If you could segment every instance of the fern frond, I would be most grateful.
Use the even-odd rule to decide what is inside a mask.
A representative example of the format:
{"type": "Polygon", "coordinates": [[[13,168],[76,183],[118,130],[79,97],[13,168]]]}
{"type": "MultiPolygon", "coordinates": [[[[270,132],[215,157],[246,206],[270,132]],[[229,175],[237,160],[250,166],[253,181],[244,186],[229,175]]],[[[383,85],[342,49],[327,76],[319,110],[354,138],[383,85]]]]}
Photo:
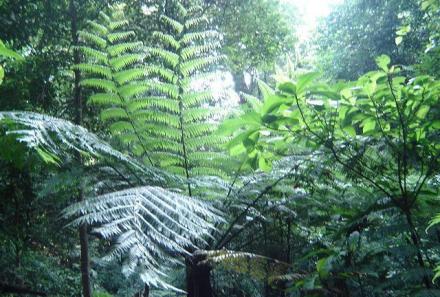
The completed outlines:
{"type": "Polygon", "coordinates": [[[220,47],[220,43],[218,42],[214,42],[207,44],[203,45],[199,45],[186,47],[182,50],[181,54],[183,59],[186,60],[193,58],[201,54],[207,53],[211,51],[220,47]]]}
{"type": "Polygon", "coordinates": [[[134,131],[134,129],[131,123],[124,121],[118,121],[116,122],[111,124],[109,128],[112,133],[116,135],[118,134],[127,133],[133,133],[134,131]]]}
{"type": "Polygon", "coordinates": [[[134,83],[127,85],[121,86],[123,87],[118,88],[118,90],[121,96],[126,99],[130,99],[137,96],[144,94],[148,89],[149,91],[149,86],[144,83],[138,82],[140,83],[134,83]]]}
{"type": "Polygon", "coordinates": [[[195,71],[199,71],[210,65],[217,63],[223,59],[224,59],[224,56],[218,55],[220,56],[213,56],[197,58],[190,60],[186,61],[182,63],[180,68],[181,72],[183,75],[188,76],[194,73],[195,71]]]}
{"type": "Polygon", "coordinates": [[[183,17],[186,17],[188,13],[188,10],[185,8],[186,7],[179,2],[176,2],[175,5],[177,9],[179,15],[183,17]]]}
{"type": "Polygon", "coordinates": [[[202,123],[196,123],[188,124],[184,132],[186,137],[190,138],[205,135],[213,132],[217,129],[214,125],[207,123],[202,123]]]}
{"type": "Polygon", "coordinates": [[[106,66],[99,65],[95,64],[90,64],[80,63],[82,64],[77,64],[72,67],[73,69],[77,69],[83,72],[92,74],[96,74],[105,78],[110,79],[111,79],[112,76],[110,68],[106,66]]]}
{"type": "Polygon", "coordinates": [[[219,250],[215,251],[206,251],[206,262],[212,265],[220,265],[222,268],[243,274],[247,274],[256,279],[271,282],[273,279],[287,274],[290,269],[292,268],[290,264],[286,263],[270,258],[252,253],[240,252],[225,250],[219,250]]]}
{"type": "Polygon", "coordinates": [[[115,84],[113,81],[105,79],[85,79],[81,81],[81,85],[87,87],[95,88],[96,89],[100,89],[109,92],[117,92],[117,89],[115,84]]]}
{"type": "Polygon", "coordinates": [[[189,7],[187,11],[187,13],[192,14],[198,13],[204,10],[203,9],[200,5],[194,5],[190,7],[189,7]]]}
{"type": "Polygon", "coordinates": [[[104,106],[108,105],[109,106],[118,106],[122,105],[122,102],[120,98],[117,94],[111,93],[98,93],[94,94],[89,97],[88,104],[100,105],[104,106]]]}
{"type": "Polygon", "coordinates": [[[125,26],[128,25],[128,21],[126,20],[121,20],[117,21],[110,21],[108,24],[108,25],[111,30],[115,30],[125,26]]]}
{"type": "Polygon", "coordinates": [[[170,265],[168,259],[175,254],[188,254],[187,247],[195,247],[193,243],[195,239],[204,243],[204,237],[210,236],[210,231],[214,230],[213,223],[222,221],[222,219],[212,207],[193,198],[188,197],[157,187],[140,187],[107,194],[86,200],[85,202],[73,205],[64,210],[63,215],[67,218],[77,218],[71,223],[76,226],[81,224],[100,225],[94,230],[105,238],[109,239],[118,238],[113,251],[108,255],[108,259],[125,258],[124,270],[129,274],[141,269],[144,273],[148,273],[147,284],[158,286],[167,285],[161,280],[165,274],[160,267],[164,265],[170,265]]]}
{"type": "Polygon", "coordinates": [[[156,56],[161,58],[172,67],[175,67],[178,63],[179,57],[177,54],[167,50],[159,48],[147,48],[147,53],[151,56],[156,56]]]}
{"type": "Polygon", "coordinates": [[[98,33],[101,37],[106,35],[108,33],[108,29],[105,26],[98,23],[94,21],[90,21],[90,19],[87,23],[94,31],[98,33]]]}
{"type": "Polygon", "coordinates": [[[78,34],[81,39],[81,40],[91,42],[95,45],[102,49],[106,47],[107,43],[106,40],[99,36],[93,33],[88,32],[84,31],[79,31],[79,33],[78,34]]]}
{"type": "Polygon", "coordinates": [[[198,122],[202,121],[202,122],[212,118],[215,114],[217,114],[222,111],[221,110],[216,108],[207,108],[198,107],[194,108],[190,108],[186,109],[183,115],[183,123],[188,124],[186,123],[198,122]]]}
{"type": "Polygon", "coordinates": [[[110,17],[105,13],[102,11],[99,12],[99,17],[108,25],[111,21],[110,17]]]}
{"type": "Polygon", "coordinates": [[[101,120],[104,121],[112,120],[117,119],[127,119],[128,117],[127,113],[126,112],[123,108],[112,107],[101,111],[100,116],[101,120]]]}
{"type": "MultiPolygon", "coordinates": [[[[204,135],[206,136],[201,136],[192,138],[187,141],[188,147],[189,150],[194,151],[200,151],[201,155],[203,155],[203,154],[202,150],[208,148],[217,147],[220,145],[225,143],[225,139],[221,137],[217,137],[210,135],[204,135]]],[[[205,157],[209,156],[207,155],[213,156],[209,154],[206,154],[205,157]]],[[[213,152],[208,152],[211,153],[213,152]]]]}
{"type": "Polygon", "coordinates": [[[144,56],[143,54],[126,54],[124,55],[118,56],[113,58],[109,60],[109,64],[117,71],[118,71],[128,66],[130,66],[134,64],[143,60],[144,56]]]}
{"type": "Polygon", "coordinates": [[[166,124],[172,127],[178,128],[180,124],[180,120],[178,116],[169,114],[167,115],[153,111],[145,110],[139,110],[141,111],[133,112],[133,116],[134,116],[138,119],[149,122],[153,122],[157,124],[166,124]]]}
{"type": "MultiPolygon", "coordinates": [[[[183,156],[183,148],[173,141],[162,140],[160,141],[155,140],[148,143],[151,145],[152,149],[158,152],[163,153],[164,153],[183,156]]],[[[156,155],[158,154],[160,153],[156,153],[156,155]]]]}
{"type": "Polygon", "coordinates": [[[125,43],[121,43],[112,45],[108,47],[107,48],[108,53],[112,56],[117,56],[131,51],[140,49],[143,47],[143,43],[141,42],[127,42],[125,43]]]}
{"type": "Polygon", "coordinates": [[[78,50],[82,53],[90,60],[95,60],[98,62],[102,63],[106,63],[107,61],[107,54],[104,52],[85,46],[77,46],[79,47],[74,48],[78,50]]]}
{"type": "Polygon", "coordinates": [[[156,75],[163,79],[168,83],[175,84],[177,79],[177,75],[172,70],[158,66],[154,65],[150,65],[146,67],[148,68],[149,74],[156,75]]]}
{"type": "Polygon", "coordinates": [[[149,81],[149,90],[157,92],[160,94],[164,94],[172,98],[177,99],[179,95],[179,88],[175,84],[163,83],[151,81],[150,83],[149,81]]]}
{"type": "Polygon", "coordinates": [[[140,98],[129,102],[127,106],[128,110],[131,112],[143,109],[158,109],[165,112],[178,113],[179,111],[179,106],[177,102],[173,100],[167,98],[157,97],[150,97],[146,98],[140,98]]]}
{"type": "Polygon", "coordinates": [[[123,41],[130,38],[135,36],[135,32],[133,31],[124,31],[122,32],[115,32],[107,34],[107,39],[113,44],[116,42],[123,41]]]}
{"type": "Polygon", "coordinates": [[[144,67],[140,68],[132,68],[125,70],[117,72],[113,74],[114,78],[118,83],[118,84],[123,85],[132,81],[143,78],[147,77],[150,73],[151,72],[148,68],[144,67]]]}
{"type": "Polygon", "coordinates": [[[160,18],[160,20],[169,26],[178,34],[180,34],[183,30],[184,26],[179,22],[165,15],[162,15],[160,18]]]}
{"type": "Polygon", "coordinates": [[[179,43],[172,35],[161,32],[156,31],[154,32],[153,33],[153,37],[159,40],[165,44],[163,45],[170,46],[175,50],[177,50],[180,48],[180,44],[179,43]]]}
{"type": "Polygon", "coordinates": [[[192,43],[196,41],[202,41],[209,38],[217,38],[219,35],[218,31],[208,30],[207,31],[197,32],[192,32],[184,34],[180,40],[179,39],[180,44],[188,44],[192,43]]]}
{"type": "MultiPolygon", "coordinates": [[[[191,147],[191,150],[193,150],[193,152],[191,152],[190,157],[189,157],[192,162],[209,162],[213,160],[224,160],[225,156],[226,155],[222,152],[204,151],[203,151],[198,148],[197,149],[197,144],[193,143],[194,147],[191,147]]],[[[218,140],[218,144],[222,142],[222,140],[218,140]]]]}
{"type": "Polygon", "coordinates": [[[179,142],[181,137],[181,131],[175,128],[164,125],[160,126],[153,124],[146,124],[144,127],[149,133],[153,138],[166,141],[169,140],[177,142],[179,142]]]}
{"type": "Polygon", "coordinates": [[[187,20],[184,24],[187,29],[191,29],[191,28],[199,26],[201,24],[206,23],[204,24],[208,23],[208,18],[205,16],[200,16],[202,17],[197,17],[187,20]]]}
{"type": "Polygon", "coordinates": [[[214,100],[214,96],[213,96],[212,92],[207,90],[208,91],[196,92],[189,92],[183,95],[183,103],[185,108],[190,108],[192,107],[201,105],[205,103],[208,103],[214,100]]]}
{"type": "Polygon", "coordinates": [[[215,164],[212,162],[209,164],[204,164],[206,165],[205,167],[200,165],[190,169],[190,171],[191,175],[196,176],[217,176],[226,179],[228,178],[228,174],[224,171],[219,168],[218,167],[219,164],[215,164]]]}
{"type": "Polygon", "coordinates": [[[81,126],[75,125],[68,121],[41,114],[29,112],[0,112],[0,122],[5,124],[12,123],[19,125],[20,128],[11,129],[7,133],[16,135],[18,140],[30,147],[44,152],[49,153],[58,158],[70,158],[72,155],[72,151],[81,153],[97,159],[107,156],[130,164],[142,170],[138,163],[125,155],[114,149],[108,144],[81,126]]]}
{"type": "Polygon", "coordinates": [[[187,15],[186,9],[176,1],[176,9],[180,11],[179,6],[183,9],[181,14],[174,18],[162,15],[161,20],[171,28],[170,32],[155,32],[154,37],[164,46],[142,48],[141,43],[121,41],[134,35],[130,32],[116,32],[108,25],[115,21],[115,14],[109,15],[104,25],[109,32],[104,36],[111,44],[102,49],[104,55],[111,58],[86,66],[81,66],[83,72],[94,76],[85,80],[85,85],[104,90],[108,93],[99,93],[91,97],[90,102],[102,106],[101,119],[110,125],[110,132],[123,143],[129,145],[130,152],[135,156],[144,157],[145,153],[152,157],[155,163],[174,173],[183,174],[190,171],[194,174],[210,173],[225,177],[224,172],[216,168],[208,169],[210,160],[212,166],[222,167],[221,159],[214,159],[214,152],[224,141],[220,137],[209,135],[217,129],[217,123],[211,119],[218,116],[219,111],[208,105],[215,100],[213,94],[208,91],[194,91],[192,84],[195,79],[209,79],[205,70],[223,58],[214,52],[221,44],[217,41],[211,39],[219,35],[214,31],[196,31],[198,26],[206,22],[206,18],[187,15]],[[110,74],[106,72],[107,81],[101,79],[99,69],[93,68],[93,64],[107,67],[111,70],[110,74]],[[148,65],[142,65],[144,58],[158,58],[148,65]],[[115,89],[109,82],[116,84],[115,89]],[[202,156],[211,159],[202,160],[202,156]],[[182,148],[187,145],[187,152],[182,148]]]}

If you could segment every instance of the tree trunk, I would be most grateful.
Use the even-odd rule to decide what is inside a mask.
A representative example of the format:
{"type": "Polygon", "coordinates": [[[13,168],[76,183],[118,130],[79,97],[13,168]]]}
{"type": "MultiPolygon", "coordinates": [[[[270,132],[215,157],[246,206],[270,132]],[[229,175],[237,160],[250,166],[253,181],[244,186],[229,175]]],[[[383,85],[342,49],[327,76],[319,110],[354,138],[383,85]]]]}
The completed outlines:
{"type": "MultiPolygon", "coordinates": [[[[80,249],[81,253],[80,258],[81,280],[83,297],[92,297],[92,292],[90,278],[90,263],[89,248],[87,226],[82,224],[79,229],[80,249]]],[[[75,115],[75,124],[82,125],[83,119],[83,106],[80,83],[81,79],[81,75],[79,70],[75,70],[74,73],[73,99],[73,103],[75,115]]],[[[79,44],[78,33],[78,25],[77,12],[75,4],[75,0],[70,0],[69,6],[71,21],[71,33],[72,43],[75,47],[79,44]]],[[[80,182],[80,187],[77,199],[79,201],[84,201],[84,195],[81,180],[80,182]]],[[[80,56],[78,51],[74,51],[73,56],[74,64],[80,64],[80,56]]],[[[82,158],[78,152],[77,158],[80,163],[82,158]]]]}
{"type": "Polygon", "coordinates": [[[203,253],[203,251],[195,251],[192,256],[186,259],[186,273],[187,297],[212,297],[213,293],[210,280],[211,268],[207,263],[202,263],[203,260],[206,260],[206,254],[203,253]]]}
{"type": "Polygon", "coordinates": [[[89,249],[87,229],[87,225],[82,225],[79,229],[80,244],[81,252],[80,260],[81,268],[80,266],[81,272],[81,279],[82,285],[83,297],[91,297],[92,295],[91,285],[90,278],[90,264],[89,249]]]}
{"type": "MultiPolygon", "coordinates": [[[[241,72],[232,73],[234,82],[235,90],[239,95],[241,92],[248,93],[249,91],[247,88],[244,77],[244,74],[241,72]]],[[[244,104],[246,102],[242,97],[240,94],[240,104],[244,104]]]]}
{"type": "Polygon", "coordinates": [[[134,293],[134,297],[149,297],[149,289],[150,289],[148,285],[146,283],[144,286],[144,289],[140,291],[135,294],[134,293]]]}
{"type": "Polygon", "coordinates": [[[149,297],[149,286],[146,284],[145,284],[143,293],[142,297],[149,297]]]}
{"type": "MultiPolygon", "coordinates": [[[[408,211],[404,211],[405,217],[408,224],[409,229],[411,237],[413,244],[416,249],[416,253],[417,259],[419,266],[423,269],[427,269],[427,268],[423,259],[421,248],[420,239],[414,224],[412,220],[412,218],[410,210],[406,210],[408,211]]],[[[429,277],[428,277],[425,272],[423,276],[423,281],[427,289],[431,289],[432,286],[429,277]]]]}

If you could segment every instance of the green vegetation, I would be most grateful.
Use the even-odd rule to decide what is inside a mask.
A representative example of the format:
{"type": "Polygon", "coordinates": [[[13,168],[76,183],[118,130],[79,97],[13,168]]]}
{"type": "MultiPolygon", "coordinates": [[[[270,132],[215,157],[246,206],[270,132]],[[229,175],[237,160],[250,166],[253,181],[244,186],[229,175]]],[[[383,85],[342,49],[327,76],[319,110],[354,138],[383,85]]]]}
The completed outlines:
{"type": "Polygon", "coordinates": [[[130,296],[180,296],[199,297],[228,296],[369,296],[439,296],[440,292],[440,130],[439,30],[440,4],[438,0],[382,1],[346,0],[333,7],[329,15],[322,18],[311,41],[300,37],[300,9],[288,1],[266,0],[226,1],[146,1],[128,0],[106,1],[68,0],[0,2],[0,39],[0,215],[0,296],[78,296],[91,297],[130,296]],[[233,91],[224,77],[235,83],[233,91]]]}

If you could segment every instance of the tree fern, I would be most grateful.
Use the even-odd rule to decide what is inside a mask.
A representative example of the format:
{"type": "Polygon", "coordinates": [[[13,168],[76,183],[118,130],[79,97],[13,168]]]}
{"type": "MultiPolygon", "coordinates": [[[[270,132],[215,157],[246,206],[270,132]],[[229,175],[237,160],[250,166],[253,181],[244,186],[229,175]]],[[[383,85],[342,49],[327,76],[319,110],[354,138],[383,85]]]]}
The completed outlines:
{"type": "Polygon", "coordinates": [[[196,199],[184,196],[180,194],[171,192],[158,187],[140,187],[107,194],[90,199],[85,203],[74,204],[64,211],[64,217],[78,217],[71,224],[76,225],[86,224],[91,225],[100,225],[94,230],[106,239],[117,238],[113,247],[105,259],[109,260],[124,259],[123,272],[127,275],[137,273],[146,284],[167,289],[176,289],[163,281],[167,266],[180,263],[171,258],[177,254],[188,254],[187,248],[197,248],[193,242],[197,240],[203,241],[203,236],[209,236],[209,232],[214,228],[212,224],[221,220],[218,214],[210,207],[196,199]],[[203,222],[199,219],[203,217],[203,222]]]}
{"type": "Polygon", "coordinates": [[[145,135],[144,119],[139,113],[140,108],[139,104],[149,87],[144,78],[155,69],[142,64],[145,56],[142,43],[134,40],[135,32],[123,29],[129,23],[125,20],[121,10],[114,8],[109,16],[101,11],[99,20],[89,22],[89,30],[79,32],[84,45],[77,47],[86,57],[87,62],[74,66],[86,75],[82,82],[82,86],[94,88],[97,92],[90,97],[88,103],[102,107],[101,119],[109,124],[112,132],[124,144],[128,146],[137,157],[144,158],[147,163],[153,165],[145,135]]]}
{"type": "MultiPolygon", "coordinates": [[[[223,58],[216,50],[221,45],[216,39],[217,33],[210,31],[203,31],[207,26],[207,20],[200,16],[200,12],[197,7],[187,9],[176,1],[174,5],[177,12],[174,17],[166,16],[160,17],[164,27],[163,32],[155,32],[154,36],[161,46],[147,49],[147,54],[156,61],[159,71],[155,72],[154,79],[150,80],[150,90],[154,97],[147,97],[145,101],[152,101],[159,97],[170,106],[155,106],[154,111],[157,117],[148,119],[148,123],[153,129],[146,130],[152,139],[157,138],[156,131],[168,131],[161,136],[160,141],[165,141],[168,145],[162,148],[157,148],[152,155],[159,165],[171,171],[182,175],[189,179],[203,175],[226,176],[222,169],[222,156],[219,147],[225,140],[213,133],[218,128],[212,119],[217,111],[210,105],[215,98],[209,90],[197,90],[192,84],[195,79],[202,75],[209,75],[212,66],[223,58]],[[164,76],[162,72],[173,74],[164,76]]],[[[187,187],[191,195],[191,186],[187,187]]]]}
{"type": "Polygon", "coordinates": [[[37,150],[43,156],[48,160],[56,163],[62,158],[68,157],[75,151],[94,159],[105,157],[110,157],[129,164],[139,169],[145,170],[137,162],[111,147],[110,145],[82,127],[65,120],[41,114],[28,112],[0,112],[0,123],[14,125],[12,128],[9,128],[7,133],[16,135],[18,140],[37,150]]]}
{"type": "MultiPolygon", "coordinates": [[[[146,284],[167,288],[173,288],[164,281],[166,270],[161,269],[177,262],[172,257],[187,253],[186,248],[195,246],[195,242],[203,242],[205,236],[209,236],[214,228],[212,224],[221,221],[220,215],[207,204],[196,199],[172,192],[161,187],[143,186],[112,192],[74,204],[65,210],[64,215],[68,218],[76,218],[72,224],[86,224],[97,226],[96,232],[100,233],[104,238],[110,239],[116,236],[119,238],[109,259],[115,256],[126,258],[124,270],[127,274],[137,272],[146,284]]],[[[36,113],[24,112],[0,112],[0,124],[6,127],[9,134],[16,135],[18,140],[33,148],[47,161],[55,163],[68,162],[77,151],[86,158],[85,166],[93,166],[101,159],[113,159],[142,172],[149,184],[162,184],[167,174],[162,175],[158,170],[149,168],[128,157],[82,127],[61,119],[36,113]]],[[[102,172],[99,176],[96,171],[93,175],[103,177],[95,183],[89,191],[92,196],[99,190],[111,190],[133,184],[120,170],[117,165],[109,165],[100,168],[102,172]],[[99,183],[106,183],[104,176],[110,179],[111,187],[99,183]]],[[[142,177],[138,183],[146,182],[142,177]]]]}
{"type": "MultiPolygon", "coordinates": [[[[84,81],[82,85],[105,91],[94,94],[90,98],[89,103],[102,106],[101,118],[109,123],[110,131],[124,143],[130,146],[135,155],[145,156],[149,163],[185,177],[189,180],[193,177],[204,175],[225,176],[222,166],[222,157],[219,147],[224,142],[222,138],[212,133],[217,129],[212,118],[217,112],[210,104],[215,98],[208,90],[197,91],[192,84],[196,77],[209,74],[210,67],[223,58],[216,51],[220,43],[211,38],[218,36],[214,31],[197,31],[198,27],[206,25],[206,19],[199,16],[197,8],[185,9],[180,3],[174,3],[177,13],[176,17],[164,16],[160,18],[164,28],[163,32],[152,33],[161,46],[144,48],[149,63],[145,63],[141,43],[125,41],[134,35],[127,31],[121,31],[124,24],[113,30],[111,25],[122,20],[122,13],[115,12],[110,15],[102,15],[99,23],[90,23],[90,31],[82,33],[83,38],[89,45],[81,48],[83,53],[89,58],[87,64],[77,66],[82,72],[90,74],[84,81]]],[[[191,194],[191,187],[188,183],[188,190],[191,194]]]]}

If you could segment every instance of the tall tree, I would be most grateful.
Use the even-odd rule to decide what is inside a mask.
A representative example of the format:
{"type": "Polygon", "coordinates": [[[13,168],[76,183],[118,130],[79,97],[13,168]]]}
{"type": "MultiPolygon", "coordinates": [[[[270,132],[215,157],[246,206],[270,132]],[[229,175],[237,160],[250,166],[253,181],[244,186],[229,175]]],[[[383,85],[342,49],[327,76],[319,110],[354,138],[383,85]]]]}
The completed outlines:
{"type": "Polygon", "coordinates": [[[374,58],[384,53],[391,57],[396,64],[411,65],[420,62],[420,54],[424,48],[424,40],[428,37],[424,25],[423,14],[417,1],[413,0],[409,1],[396,0],[388,1],[381,1],[349,0],[335,7],[334,11],[322,22],[318,29],[319,33],[316,37],[315,41],[318,46],[317,61],[317,67],[323,70],[330,78],[339,79],[354,80],[364,73],[375,69],[374,58]],[[397,46],[396,41],[396,33],[402,24],[403,15],[411,15],[407,24],[411,29],[408,33],[404,42],[397,46]]]}
{"type": "MultiPolygon", "coordinates": [[[[85,223],[79,227],[80,251],[80,261],[82,285],[82,292],[84,297],[92,297],[92,292],[90,268],[90,255],[89,250],[88,229],[87,225],[85,223]]],[[[75,110],[75,118],[74,123],[79,126],[83,126],[83,102],[80,83],[81,79],[81,74],[79,70],[74,70],[73,93],[73,106],[75,110]]],[[[69,6],[69,10],[71,21],[71,31],[72,45],[74,49],[73,56],[73,66],[80,64],[80,52],[75,48],[79,46],[78,21],[77,5],[75,0],[70,0],[69,6]]],[[[85,199],[84,195],[83,182],[80,180],[79,185],[77,201],[81,202],[85,199]]],[[[82,160],[79,151],[76,155],[76,160],[81,166],[82,160]]]]}

